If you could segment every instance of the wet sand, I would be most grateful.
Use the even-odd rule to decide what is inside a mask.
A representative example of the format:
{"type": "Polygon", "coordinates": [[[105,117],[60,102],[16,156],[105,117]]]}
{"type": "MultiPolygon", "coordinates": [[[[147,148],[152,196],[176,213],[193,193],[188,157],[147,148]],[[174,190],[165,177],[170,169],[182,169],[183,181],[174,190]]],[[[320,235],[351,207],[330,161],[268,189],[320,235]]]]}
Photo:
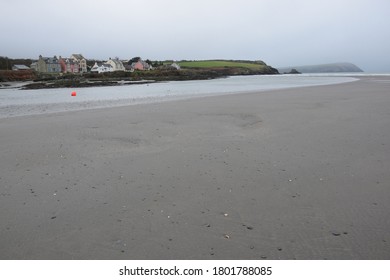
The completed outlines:
{"type": "Polygon", "coordinates": [[[390,77],[360,77],[360,81],[345,84],[281,90],[245,94],[195,98],[189,100],[23,117],[0,119],[0,259],[390,259],[390,77]]]}

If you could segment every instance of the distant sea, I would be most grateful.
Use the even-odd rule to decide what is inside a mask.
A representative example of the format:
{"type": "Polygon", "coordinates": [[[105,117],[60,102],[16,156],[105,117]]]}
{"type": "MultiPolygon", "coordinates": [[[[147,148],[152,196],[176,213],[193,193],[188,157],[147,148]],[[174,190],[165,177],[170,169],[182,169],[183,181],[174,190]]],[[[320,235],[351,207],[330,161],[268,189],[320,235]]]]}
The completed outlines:
{"type": "Polygon", "coordinates": [[[255,92],[278,89],[334,84],[354,81],[358,79],[349,76],[353,76],[370,75],[368,74],[336,74],[323,74],[285,75],[237,76],[220,79],[193,81],[177,81],[137,85],[129,85],[102,87],[78,88],[43,89],[35,90],[22,90],[14,88],[0,89],[0,118],[16,116],[30,115],[69,111],[147,103],[164,102],[164,101],[186,99],[196,97],[222,95],[249,92],[255,92]],[[76,91],[78,96],[71,96],[71,91],[76,91]]]}

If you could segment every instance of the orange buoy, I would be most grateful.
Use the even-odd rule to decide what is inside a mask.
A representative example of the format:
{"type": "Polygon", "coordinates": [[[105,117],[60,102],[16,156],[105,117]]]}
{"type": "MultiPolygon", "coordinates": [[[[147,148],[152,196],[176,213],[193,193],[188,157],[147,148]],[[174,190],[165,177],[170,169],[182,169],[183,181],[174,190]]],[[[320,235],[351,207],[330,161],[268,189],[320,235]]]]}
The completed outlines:
{"type": "Polygon", "coordinates": [[[74,90],[71,94],[71,96],[76,96],[76,92],[74,90]]]}

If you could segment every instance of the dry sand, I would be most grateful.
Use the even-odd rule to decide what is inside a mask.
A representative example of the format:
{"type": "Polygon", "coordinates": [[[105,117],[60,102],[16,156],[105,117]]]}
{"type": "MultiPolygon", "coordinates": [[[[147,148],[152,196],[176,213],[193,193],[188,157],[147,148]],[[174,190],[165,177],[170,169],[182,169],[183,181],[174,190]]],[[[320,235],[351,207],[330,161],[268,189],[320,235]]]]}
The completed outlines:
{"type": "Polygon", "coordinates": [[[25,117],[0,119],[0,259],[390,259],[390,77],[370,77],[356,82],[336,85],[192,99],[181,101],[25,117]]]}

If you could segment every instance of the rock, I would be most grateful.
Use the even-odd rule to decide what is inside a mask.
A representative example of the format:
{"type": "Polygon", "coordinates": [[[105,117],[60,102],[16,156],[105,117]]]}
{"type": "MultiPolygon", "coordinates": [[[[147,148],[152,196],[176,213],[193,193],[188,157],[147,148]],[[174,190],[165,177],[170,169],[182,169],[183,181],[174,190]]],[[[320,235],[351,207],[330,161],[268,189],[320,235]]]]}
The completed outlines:
{"type": "Polygon", "coordinates": [[[292,69],[291,70],[291,71],[285,74],[300,74],[302,73],[298,71],[294,68],[292,69]]]}

